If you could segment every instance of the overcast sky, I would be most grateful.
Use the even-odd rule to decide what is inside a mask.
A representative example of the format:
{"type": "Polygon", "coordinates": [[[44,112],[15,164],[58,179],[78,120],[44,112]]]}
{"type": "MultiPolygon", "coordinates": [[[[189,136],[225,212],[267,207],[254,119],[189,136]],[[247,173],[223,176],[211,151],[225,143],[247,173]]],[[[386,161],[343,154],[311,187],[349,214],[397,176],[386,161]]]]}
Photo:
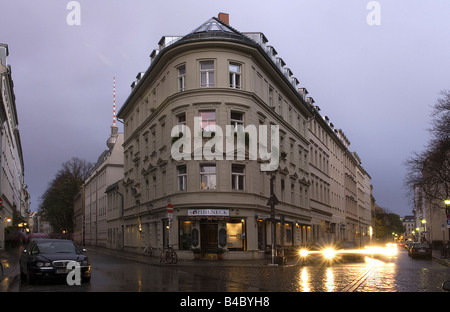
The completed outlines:
{"type": "Polygon", "coordinates": [[[150,63],[149,55],[163,35],[185,35],[220,12],[230,13],[230,26],[242,32],[263,32],[300,82],[299,87],[306,87],[324,115],[328,116],[336,128],[342,128],[351,143],[350,150],[357,152],[371,177],[376,201],[381,206],[402,216],[412,214],[412,206],[403,189],[405,170],[403,163],[415,151],[422,151],[429,138],[430,109],[443,89],[450,89],[450,0],[386,0],[372,1],[381,7],[368,6],[370,0],[248,0],[208,1],[79,0],[80,15],[73,9],[66,9],[69,0],[0,0],[0,43],[9,44],[9,60],[12,70],[25,165],[25,182],[31,195],[31,210],[37,210],[40,198],[63,163],[74,156],[95,162],[105,148],[112,121],[113,77],[116,76],[116,106],[118,111],[130,93],[130,85],[139,71],[146,71],[150,63]],[[80,25],[68,25],[67,16],[72,23],[79,17],[80,25]]]}

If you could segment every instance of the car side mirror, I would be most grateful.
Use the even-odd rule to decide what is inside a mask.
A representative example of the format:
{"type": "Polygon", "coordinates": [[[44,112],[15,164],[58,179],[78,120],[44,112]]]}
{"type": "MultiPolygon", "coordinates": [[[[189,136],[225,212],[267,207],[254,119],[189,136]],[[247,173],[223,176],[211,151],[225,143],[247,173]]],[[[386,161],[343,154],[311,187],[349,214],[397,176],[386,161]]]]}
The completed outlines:
{"type": "Polygon", "coordinates": [[[450,281],[446,281],[445,283],[444,281],[442,288],[444,289],[442,290],[449,291],[450,291],[450,281]]]}

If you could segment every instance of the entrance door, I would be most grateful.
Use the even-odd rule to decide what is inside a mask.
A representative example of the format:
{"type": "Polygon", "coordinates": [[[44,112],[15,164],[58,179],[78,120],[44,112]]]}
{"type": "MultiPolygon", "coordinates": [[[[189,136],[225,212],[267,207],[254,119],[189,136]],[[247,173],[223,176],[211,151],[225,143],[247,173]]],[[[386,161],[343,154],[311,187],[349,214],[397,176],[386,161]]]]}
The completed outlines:
{"type": "Polygon", "coordinates": [[[202,251],[206,253],[213,252],[217,249],[218,243],[218,225],[217,221],[205,221],[201,223],[201,247],[202,251]]]}

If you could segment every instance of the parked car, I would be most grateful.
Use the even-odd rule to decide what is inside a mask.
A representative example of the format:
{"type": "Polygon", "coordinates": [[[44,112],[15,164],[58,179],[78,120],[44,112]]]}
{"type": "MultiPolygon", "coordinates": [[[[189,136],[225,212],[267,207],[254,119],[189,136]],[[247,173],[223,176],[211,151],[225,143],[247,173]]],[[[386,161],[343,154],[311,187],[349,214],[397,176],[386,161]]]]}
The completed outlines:
{"type": "Polygon", "coordinates": [[[62,239],[52,239],[41,238],[37,239],[31,239],[28,243],[26,247],[22,252],[19,259],[21,278],[26,279],[30,284],[39,279],[66,278],[68,273],[72,271],[67,266],[70,261],[74,261],[79,265],[81,282],[89,282],[91,277],[91,265],[87,255],[84,254],[85,250],[81,250],[73,241],[62,239]]]}
{"type": "Polygon", "coordinates": [[[415,257],[423,257],[431,259],[432,255],[432,251],[431,246],[427,243],[414,243],[410,248],[408,254],[410,256],[414,258],[415,257]]]}

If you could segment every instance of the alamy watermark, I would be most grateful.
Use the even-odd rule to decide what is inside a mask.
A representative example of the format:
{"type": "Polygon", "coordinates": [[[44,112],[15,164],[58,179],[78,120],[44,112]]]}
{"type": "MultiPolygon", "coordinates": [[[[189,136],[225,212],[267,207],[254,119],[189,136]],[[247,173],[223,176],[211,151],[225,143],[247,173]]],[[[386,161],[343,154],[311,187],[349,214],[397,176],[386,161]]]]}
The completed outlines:
{"type": "Polygon", "coordinates": [[[224,134],[222,127],[215,125],[208,125],[202,128],[202,117],[194,117],[194,123],[193,136],[190,128],[185,125],[177,125],[172,128],[171,133],[172,138],[179,138],[174,140],[171,149],[171,155],[173,159],[178,161],[183,160],[244,160],[248,157],[249,160],[261,160],[260,171],[273,171],[278,168],[279,160],[279,125],[270,125],[270,152],[268,148],[268,130],[266,125],[247,125],[244,129],[244,125],[226,125],[224,134]],[[203,146],[204,138],[210,138],[203,146]],[[192,136],[193,138],[193,149],[192,146],[192,136]]]}
{"type": "Polygon", "coordinates": [[[69,286],[77,285],[81,285],[81,267],[79,262],[75,261],[69,261],[66,266],[66,270],[68,271],[68,274],[66,278],[66,281],[69,286]]]}
{"type": "Polygon", "coordinates": [[[371,26],[378,25],[376,26],[381,25],[381,6],[379,2],[380,1],[371,1],[367,3],[366,9],[370,11],[366,18],[367,24],[371,26]]]}
{"type": "Polygon", "coordinates": [[[72,26],[77,25],[77,26],[81,25],[81,6],[79,2],[77,1],[71,1],[67,3],[66,8],[66,9],[71,11],[66,15],[66,21],[69,26],[72,26]]]}

